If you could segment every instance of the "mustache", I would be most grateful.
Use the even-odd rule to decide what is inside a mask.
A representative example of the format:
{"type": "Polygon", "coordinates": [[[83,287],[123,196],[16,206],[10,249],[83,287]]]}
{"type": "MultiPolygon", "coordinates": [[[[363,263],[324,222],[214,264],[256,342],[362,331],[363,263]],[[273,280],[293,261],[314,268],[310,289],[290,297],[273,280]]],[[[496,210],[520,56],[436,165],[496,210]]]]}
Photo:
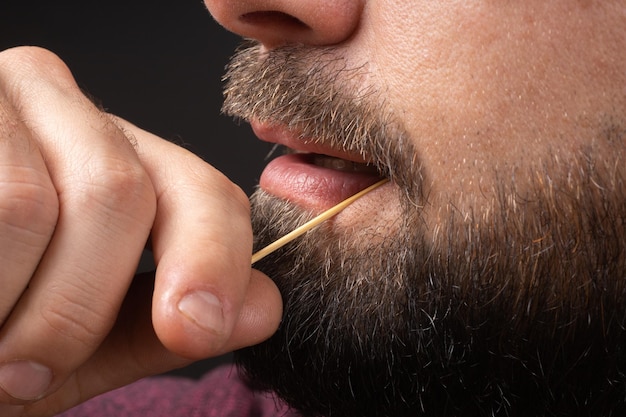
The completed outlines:
{"type": "Polygon", "coordinates": [[[312,142],[350,153],[356,154],[375,165],[379,172],[405,191],[406,199],[415,205],[424,198],[423,188],[424,178],[417,152],[406,130],[398,119],[389,111],[381,92],[374,89],[365,81],[368,76],[368,63],[350,66],[337,52],[335,47],[313,48],[297,45],[283,47],[264,52],[256,42],[248,41],[240,46],[227,66],[223,80],[225,84],[222,112],[237,119],[247,121],[256,120],[272,124],[280,124],[297,133],[302,140],[312,142]]]}

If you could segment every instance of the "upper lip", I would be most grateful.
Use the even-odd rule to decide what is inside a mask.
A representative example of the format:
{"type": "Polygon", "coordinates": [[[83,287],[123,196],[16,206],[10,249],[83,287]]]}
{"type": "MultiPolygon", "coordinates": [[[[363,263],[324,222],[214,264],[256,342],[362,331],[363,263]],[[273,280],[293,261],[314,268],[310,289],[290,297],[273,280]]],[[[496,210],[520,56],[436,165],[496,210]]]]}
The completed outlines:
{"type": "Polygon", "coordinates": [[[321,154],[343,159],[357,163],[368,164],[373,164],[373,161],[368,160],[358,153],[350,152],[328,146],[315,140],[314,138],[309,139],[300,137],[297,132],[289,129],[285,125],[261,122],[257,120],[251,120],[250,124],[256,136],[263,141],[282,145],[299,152],[321,154]]]}

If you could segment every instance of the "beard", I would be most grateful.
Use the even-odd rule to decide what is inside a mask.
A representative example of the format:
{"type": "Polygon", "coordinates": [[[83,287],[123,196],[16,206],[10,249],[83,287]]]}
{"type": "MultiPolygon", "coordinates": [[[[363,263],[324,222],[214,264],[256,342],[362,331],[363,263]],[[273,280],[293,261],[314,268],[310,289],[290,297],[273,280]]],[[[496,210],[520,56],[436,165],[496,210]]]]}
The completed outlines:
{"type": "MultiPolygon", "coordinates": [[[[378,227],[347,231],[335,228],[330,221],[254,265],[275,281],[284,299],[284,317],[278,330],[267,342],[236,352],[235,359],[252,386],[274,392],[305,416],[369,416],[620,415],[626,404],[626,303],[625,257],[626,197],[623,166],[623,130],[615,126],[606,127],[602,151],[589,146],[567,159],[557,153],[514,173],[495,172],[491,203],[460,213],[453,201],[440,209],[441,222],[432,226],[425,222],[421,211],[430,204],[423,174],[405,130],[370,93],[355,87],[338,88],[336,80],[358,80],[364,67],[349,70],[326,49],[316,54],[294,47],[269,52],[262,60],[255,48],[241,51],[229,68],[224,111],[237,117],[263,119],[283,123],[304,132],[301,136],[367,155],[394,184],[402,215],[381,219],[378,227]]],[[[255,246],[261,248],[313,217],[309,213],[258,190],[252,198],[255,246]]]]}

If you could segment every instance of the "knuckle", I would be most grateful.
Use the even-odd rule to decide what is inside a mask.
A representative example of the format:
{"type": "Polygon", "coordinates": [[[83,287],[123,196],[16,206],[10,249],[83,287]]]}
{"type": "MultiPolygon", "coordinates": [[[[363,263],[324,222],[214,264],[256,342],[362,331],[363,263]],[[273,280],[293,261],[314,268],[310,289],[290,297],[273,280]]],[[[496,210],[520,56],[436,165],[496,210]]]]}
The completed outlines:
{"type": "Polygon", "coordinates": [[[73,194],[82,200],[82,205],[86,205],[86,208],[103,209],[115,212],[122,211],[147,210],[154,198],[153,189],[149,177],[140,164],[132,160],[120,157],[99,157],[86,163],[80,175],[82,179],[71,184],[70,186],[80,188],[73,194]]]}
{"type": "Polygon", "coordinates": [[[0,168],[0,227],[6,231],[12,232],[16,230],[39,236],[49,236],[55,228],[59,212],[59,205],[56,192],[46,175],[31,167],[20,166],[8,167],[0,168]]]}
{"type": "Polygon", "coordinates": [[[31,46],[22,46],[13,48],[0,52],[0,80],[5,88],[10,92],[17,92],[24,91],[36,94],[35,85],[39,80],[43,79],[56,82],[73,80],[71,72],[67,66],[57,55],[50,51],[43,48],[31,46]]]}

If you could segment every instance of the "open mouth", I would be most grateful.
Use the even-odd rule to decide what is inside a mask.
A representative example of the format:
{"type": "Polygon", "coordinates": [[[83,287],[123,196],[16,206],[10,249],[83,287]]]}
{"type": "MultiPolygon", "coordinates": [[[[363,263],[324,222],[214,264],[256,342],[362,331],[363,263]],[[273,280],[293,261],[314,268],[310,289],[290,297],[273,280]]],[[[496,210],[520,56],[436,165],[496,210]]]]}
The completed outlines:
{"type": "Polygon", "coordinates": [[[295,150],[282,146],[282,154],[296,154],[301,155],[304,162],[323,168],[346,173],[359,173],[363,174],[374,175],[381,179],[384,178],[383,177],[377,167],[373,163],[359,162],[319,153],[308,153],[295,150]]]}
{"type": "Polygon", "coordinates": [[[334,156],[312,152],[293,151],[288,149],[284,154],[277,157],[270,162],[262,173],[260,183],[261,188],[274,195],[314,211],[324,210],[353,195],[383,178],[377,168],[372,164],[354,161],[334,156]]]}
{"type": "Polygon", "coordinates": [[[314,211],[324,210],[377,182],[384,177],[375,165],[357,153],[343,151],[313,140],[305,140],[284,126],[265,124],[253,121],[251,124],[257,136],[262,140],[276,144],[273,154],[281,154],[270,161],[260,177],[260,187],[267,192],[280,198],[314,211]]]}

